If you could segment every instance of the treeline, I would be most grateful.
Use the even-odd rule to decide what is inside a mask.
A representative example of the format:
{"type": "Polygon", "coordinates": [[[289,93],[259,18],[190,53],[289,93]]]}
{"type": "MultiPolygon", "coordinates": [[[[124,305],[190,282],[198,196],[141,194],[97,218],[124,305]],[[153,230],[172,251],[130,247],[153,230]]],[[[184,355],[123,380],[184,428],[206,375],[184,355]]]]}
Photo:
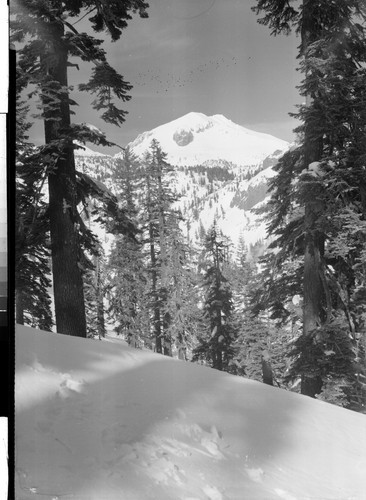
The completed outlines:
{"type": "MultiPolygon", "coordinates": [[[[303,80],[299,89],[305,103],[298,108],[298,143],[279,160],[269,187],[271,197],[266,210],[271,245],[259,263],[247,261],[245,240],[234,253],[215,222],[209,230],[199,226],[200,245],[192,249],[181,230],[182,215],[178,209],[173,172],[160,145],[154,141],[143,159],[137,160],[127,149],[109,173],[113,190],[87,173],[75,168],[74,149],[86,142],[107,146],[111,144],[102,133],[89,125],[71,123],[73,101],[67,79],[67,67],[75,67],[74,57],[94,64],[90,80],[79,85],[79,90],[95,94],[94,107],[108,123],[123,124],[126,112],[115,106],[115,99],[128,100],[131,87],[108,63],[100,41],[77,30],[71,20],[90,8],[90,24],[96,32],[106,30],[116,41],[134,12],[145,18],[148,5],[143,0],[106,4],[54,0],[51,6],[44,2],[18,0],[12,10],[12,38],[20,47],[17,53],[16,210],[16,321],[50,331],[55,320],[57,332],[70,335],[104,337],[108,321],[135,346],[143,345],[169,356],[175,355],[239,375],[249,376],[359,411],[365,411],[366,282],[366,14],[363,0],[304,1],[299,8],[277,0],[258,0],[254,11],[264,14],[259,22],[270,27],[273,35],[294,30],[301,35],[299,57],[303,80]],[[36,148],[27,137],[30,126],[28,100],[38,95],[39,117],[45,124],[45,144],[36,148]],[[54,311],[50,292],[53,287],[54,311]]],[[[203,171],[201,175],[226,176],[230,174],[221,169],[203,171]]]]}
{"type": "MultiPolygon", "coordinates": [[[[104,182],[113,188],[114,194],[102,184],[98,184],[101,196],[97,199],[93,190],[81,202],[80,218],[91,233],[94,245],[84,249],[83,286],[86,308],[87,336],[102,339],[111,328],[136,348],[149,348],[159,353],[204,364],[229,373],[250,378],[291,390],[299,391],[303,374],[309,375],[317,364],[321,367],[325,390],[320,390],[318,397],[352,409],[362,410],[363,386],[363,370],[356,368],[357,357],[362,351],[361,341],[356,342],[347,334],[342,335],[341,322],[334,335],[330,329],[325,330],[327,341],[312,350],[302,332],[301,275],[292,275],[298,268],[289,264],[277,271],[276,280],[269,276],[268,261],[280,256],[271,252],[259,260],[247,260],[248,248],[242,236],[236,250],[215,223],[206,230],[200,224],[199,245],[190,246],[182,229],[184,222],[178,207],[179,194],[174,190],[176,173],[168,163],[159,143],[154,141],[143,159],[139,159],[127,148],[119,160],[112,164],[109,174],[104,176],[104,182]],[[119,227],[108,210],[103,208],[108,201],[117,207],[131,227],[119,227]],[[274,294],[281,313],[270,303],[274,294]],[[110,244],[106,253],[105,237],[109,233],[110,244]]],[[[45,268],[49,277],[31,297],[28,308],[23,305],[21,322],[48,329],[52,326],[50,294],[50,270],[45,268]]],[[[28,273],[29,282],[39,283],[40,260],[34,269],[26,266],[21,270],[28,273]]],[[[37,253],[47,266],[47,245],[37,253]]],[[[84,182],[95,187],[84,163],[84,182]]],[[[28,292],[23,289],[23,296],[28,297],[28,292]]],[[[47,229],[42,232],[47,239],[47,229]]]]}
{"type": "Polygon", "coordinates": [[[180,170],[185,172],[188,175],[198,174],[199,176],[207,178],[208,183],[211,183],[216,180],[222,182],[230,181],[235,179],[235,174],[226,168],[219,166],[214,166],[210,167],[202,165],[197,165],[195,166],[191,166],[179,167],[180,170]]]}

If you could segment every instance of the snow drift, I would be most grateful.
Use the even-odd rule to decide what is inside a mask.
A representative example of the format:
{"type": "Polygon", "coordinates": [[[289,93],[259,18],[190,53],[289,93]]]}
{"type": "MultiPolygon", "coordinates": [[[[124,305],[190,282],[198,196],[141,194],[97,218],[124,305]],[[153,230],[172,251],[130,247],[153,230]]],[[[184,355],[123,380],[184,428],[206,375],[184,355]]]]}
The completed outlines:
{"type": "Polygon", "coordinates": [[[366,421],[365,416],[315,400],[197,365],[172,359],[147,351],[134,350],[117,338],[108,338],[104,341],[89,340],[38,331],[19,325],[16,332],[16,499],[21,500],[33,499],[144,500],[233,500],[304,499],[360,500],[365,498],[366,442],[366,421]]]}

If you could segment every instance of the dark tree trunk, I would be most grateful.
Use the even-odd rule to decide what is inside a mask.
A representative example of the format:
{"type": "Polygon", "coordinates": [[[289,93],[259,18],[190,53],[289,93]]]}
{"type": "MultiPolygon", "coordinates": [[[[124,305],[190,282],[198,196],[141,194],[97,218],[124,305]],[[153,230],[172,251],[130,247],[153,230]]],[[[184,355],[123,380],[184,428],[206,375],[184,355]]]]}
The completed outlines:
{"type": "Polygon", "coordinates": [[[98,297],[97,310],[97,314],[98,332],[99,338],[103,337],[104,339],[105,335],[105,326],[104,311],[103,298],[98,297]]]}
{"type": "Polygon", "coordinates": [[[213,367],[214,368],[220,371],[222,371],[222,365],[223,367],[222,358],[222,352],[220,349],[216,349],[214,358],[213,367]]]}
{"type": "MultiPolygon", "coordinates": [[[[49,190],[49,207],[53,279],[57,331],[63,334],[86,337],[86,322],[82,275],[78,263],[78,257],[80,251],[76,226],[76,189],[74,155],[71,138],[69,144],[64,148],[54,171],[50,173],[48,178],[49,190]]],[[[50,103],[47,98],[43,99],[45,120],[45,141],[47,145],[58,141],[62,132],[68,129],[70,122],[69,96],[67,90],[67,63],[68,55],[62,43],[64,31],[62,23],[53,22],[50,28],[48,50],[45,54],[42,63],[50,79],[58,83],[60,103],[57,109],[50,110],[50,103]]]]}
{"type": "Polygon", "coordinates": [[[150,255],[152,270],[151,269],[152,281],[152,286],[153,308],[153,323],[155,342],[155,348],[157,353],[163,353],[163,349],[161,331],[161,327],[160,310],[157,289],[157,280],[156,261],[155,246],[153,240],[154,237],[152,224],[150,223],[149,227],[150,247],[150,255]]]}
{"type": "MultiPolygon", "coordinates": [[[[163,354],[167,356],[172,356],[172,341],[171,336],[168,332],[172,322],[172,318],[170,313],[167,311],[162,313],[162,327],[163,349],[163,354]]],[[[166,304],[168,300],[168,291],[164,286],[160,291],[160,301],[162,304],[166,304]]]]}
{"type": "Polygon", "coordinates": [[[156,352],[162,354],[163,352],[163,346],[161,334],[160,319],[160,311],[158,306],[154,304],[154,323],[155,343],[155,348],[156,352]]]}
{"type": "MultiPolygon", "coordinates": [[[[322,209],[316,190],[311,193],[308,185],[304,194],[305,200],[305,214],[304,223],[305,239],[303,288],[304,292],[303,335],[310,335],[314,333],[314,329],[321,325],[322,305],[324,301],[324,290],[321,278],[323,246],[323,238],[316,228],[318,219],[322,209]]],[[[306,53],[308,46],[318,38],[319,28],[312,12],[312,0],[303,0],[303,18],[301,34],[302,40],[301,48],[303,56],[307,57],[306,53]]],[[[308,168],[310,164],[321,159],[322,153],[322,138],[314,138],[311,124],[305,122],[304,147],[304,167],[308,168]]],[[[302,377],[301,386],[301,393],[313,397],[320,392],[322,384],[320,376],[308,377],[305,373],[302,377]]],[[[313,96],[306,95],[307,106],[311,103],[313,96]]]]}
{"type": "Polygon", "coordinates": [[[16,323],[19,324],[24,325],[24,311],[23,298],[23,294],[21,290],[16,290],[15,297],[16,317],[16,323]]]}
{"type": "Polygon", "coordinates": [[[221,321],[221,310],[219,307],[216,311],[216,316],[215,320],[213,324],[213,328],[216,328],[216,331],[214,339],[214,349],[213,368],[222,371],[223,367],[223,354],[222,349],[220,345],[221,344],[220,340],[222,326],[221,321]]]}
{"type": "Polygon", "coordinates": [[[158,284],[157,263],[157,259],[155,247],[155,235],[152,208],[152,203],[151,188],[149,175],[148,173],[146,178],[147,192],[147,200],[148,222],[148,226],[150,245],[151,278],[151,292],[153,303],[153,332],[155,340],[155,352],[162,354],[163,352],[163,347],[161,327],[161,318],[158,292],[157,288],[158,284]]]}
{"type": "Polygon", "coordinates": [[[309,396],[314,398],[315,396],[321,392],[322,386],[322,378],[319,376],[314,377],[306,376],[302,376],[301,381],[301,394],[309,396]]]}
{"type": "Polygon", "coordinates": [[[270,359],[268,354],[265,350],[262,355],[262,361],[261,359],[262,369],[262,380],[265,384],[273,386],[273,373],[271,364],[270,359]]]}
{"type": "Polygon", "coordinates": [[[99,338],[105,337],[105,324],[104,311],[103,296],[103,292],[101,280],[101,273],[100,258],[96,256],[96,271],[95,269],[96,275],[96,291],[97,313],[97,326],[98,334],[99,338]]]}

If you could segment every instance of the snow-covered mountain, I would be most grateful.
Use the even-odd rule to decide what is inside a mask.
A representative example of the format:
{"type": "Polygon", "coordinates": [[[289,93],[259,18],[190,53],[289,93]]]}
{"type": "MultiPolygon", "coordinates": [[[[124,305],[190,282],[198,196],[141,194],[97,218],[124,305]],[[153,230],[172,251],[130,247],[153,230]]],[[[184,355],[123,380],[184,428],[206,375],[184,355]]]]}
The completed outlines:
{"type": "MultiPolygon", "coordinates": [[[[189,175],[185,175],[186,171],[178,171],[178,189],[183,195],[179,202],[192,240],[197,241],[202,226],[206,231],[213,224],[214,220],[225,235],[230,238],[235,247],[238,243],[239,237],[243,238],[249,251],[249,258],[262,253],[267,235],[265,221],[256,213],[256,209],[265,203],[268,198],[268,181],[276,175],[271,165],[264,169],[263,161],[259,166],[257,171],[238,171],[234,170],[226,172],[233,177],[228,180],[220,180],[220,176],[226,177],[217,167],[213,172],[209,167],[204,171],[193,171],[188,169],[189,175]]],[[[268,164],[275,164],[278,159],[277,155],[266,158],[268,164]]]]}
{"type": "Polygon", "coordinates": [[[170,163],[175,166],[212,165],[231,165],[244,166],[257,165],[274,152],[287,149],[288,143],[270,135],[252,131],[234,123],[222,115],[207,116],[203,113],[191,112],[177,119],[141,134],[129,145],[136,155],[142,156],[149,147],[153,138],[159,142],[170,163]]]}
{"type": "Polygon", "coordinates": [[[51,499],[96,500],[365,500],[366,440],[364,415],[254,381],[147,351],[131,348],[118,338],[107,337],[99,341],[37,331],[25,326],[18,326],[16,331],[15,394],[15,498],[19,500],[51,499]]]}
{"type": "MultiPolygon", "coordinates": [[[[266,235],[265,223],[259,219],[253,209],[264,202],[267,196],[268,181],[276,174],[272,168],[280,157],[289,147],[288,143],[270,135],[252,131],[234,123],[221,115],[207,116],[201,113],[191,112],[180,118],[139,135],[129,146],[138,157],[143,158],[144,154],[150,147],[153,139],[158,141],[170,164],[176,168],[176,191],[181,197],[179,204],[185,221],[184,227],[191,241],[197,242],[202,226],[206,231],[215,220],[226,236],[236,245],[241,235],[244,239],[252,256],[261,252],[266,235]]],[[[111,163],[121,157],[121,152],[112,158],[91,152],[78,150],[76,159],[80,169],[96,176],[99,180],[103,180],[103,171],[108,172],[111,163]]]]}

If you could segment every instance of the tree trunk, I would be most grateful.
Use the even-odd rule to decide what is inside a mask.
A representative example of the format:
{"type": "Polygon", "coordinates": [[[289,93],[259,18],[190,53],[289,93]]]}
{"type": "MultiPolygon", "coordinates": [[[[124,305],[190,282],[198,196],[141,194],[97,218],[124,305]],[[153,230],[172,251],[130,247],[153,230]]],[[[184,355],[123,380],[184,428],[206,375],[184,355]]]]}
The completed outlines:
{"type": "Polygon", "coordinates": [[[267,351],[263,351],[262,356],[261,362],[262,366],[262,380],[265,384],[273,386],[273,373],[269,354],[267,351]]]}
{"type": "Polygon", "coordinates": [[[154,319],[153,324],[154,331],[156,352],[161,353],[163,352],[163,349],[161,333],[161,324],[160,313],[159,300],[157,290],[157,279],[155,246],[153,240],[154,237],[153,232],[152,224],[150,222],[149,226],[150,246],[151,269],[152,283],[153,311],[153,315],[154,319]]]}
{"type": "MultiPolygon", "coordinates": [[[[303,321],[303,335],[312,335],[315,328],[321,325],[321,316],[324,291],[321,279],[321,265],[323,249],[323,238],[316,228],[317,221],[321,212],[321,208],[316,192],[305,194],[305,209],[304,228],[305,234],[304,267],[303,286],[304,298],[303,321]]],[[[309,45],[317,39],[319,28],[312,16],[312,0],[303,0],[303,18],[301,34],[302,40],[301,50],[304,57],[308,57],[306,53],[309,45]]],[[[313,139],[311,125],[305,122],[304,147],[304,167],[308,168],[310,164],[321,159],[322,151],[322,139],[313,139]]],[[[321,377],[303,374],[301,384],[301,393],[313,397],[320,392],[322,385],[321,377]]],[[[313,96],[306,95],[306,104],[310,105],[313,96]]],[[[305,189],[309,190],[309,185],[305,189]]]]}
{"type": "Polygon", "coordinates": [[[213,368],[222,371],[223,365],[223,355],[220,338],[222,330],[221,309],[217,307],[216,312],[216,316],[212,325],[212,330],[216,328],[214,340],[214,351],[213,368]]]}
{"type": "MultiPolygon", "coordinates": [[[[161,308],[162,310],[167,303],[168,298],[167,283],[167,252],[166,229],[166,220],[164,212],[164,197],[162,181],[162,168],[158,159],[158,166],[157,164],[158,172],[157,178],[158,188],[159,212],[158,229],[159,233],[160,253],[160,300],[161,308]]],[[[163,348],[163,354],[167,356],[172,356],[172,344],[170,336],[167,333],[170,325],[171,319],[169,312],[160,312],[163,316],[162,321],[162,330],[161,332],[163,348]]]]}
{"type": "Polygon", "coordinates": [[[16,323],[19,324],[24,325],[24,312],[23,297],[23,293],[22,291],[18,289],[15,293],[15,297],[16,317],[16,323]]]}
{"type": "Polygon", "coordinates": [[[159,353],[163,353],[163,347],[161,331],[161,322],[159,301],[158,290],[157,291],[158,284],[157,261],[155,246],[155,235],[153,218],[151,188],[149,174],[148,172],[146,178],[147,196],[147,200],[148,230],[149,234],[150,246],[151,278],[151,293],[153,301],[153,332],[155,339],[155,351],[159,353]]]}
{"type": "Polygon", "coordinates": [[[97,318],[98,334],[99,338],[104,338],[105,336],[105,327],[104,310],[103,297],[98,297],[97,308],[97,318]]]}
{"type": "Polygon", "coordinates": [[[97,327],[99,339],[105,337],[105,321],[104,314],[103,293],[101,279],[101,269],[100,258],[101,257],[97,256],[95,265],[96,281],[96,292],[97,314],[97,327]]]}
{"type": "MultiPolygon", "coordinates": [[[[76,186],[74,157],[72,139],[62,151],[56,165],[56,169],[48,175],[49,193],[49,207],[53,279],[55,303],[56,326],[58,332],[63,334],[86,337],[86,322],[82,275],[78,263],[78,258],[80,250],[76,225],[76,186]]],[[[58,96],[61,101],[57,109],[50,109],[50,102],[45,96],[43,100],[45,121],[45,141],[48,145],[59,140],[60,134],[70,126],[70,117],[69,98],[67,90],[67,63],[68,55],[62,41],[64,30],[62,23],[54,22],[50,27],[48,49],[44,56],[42,63],[49,78],[54,81],[59,88],[58,96]]],[[[60,154],[56,146],[54,152],[60,154]]],[[[59,2],[61,12],[61,2],[59,2]]]]}

